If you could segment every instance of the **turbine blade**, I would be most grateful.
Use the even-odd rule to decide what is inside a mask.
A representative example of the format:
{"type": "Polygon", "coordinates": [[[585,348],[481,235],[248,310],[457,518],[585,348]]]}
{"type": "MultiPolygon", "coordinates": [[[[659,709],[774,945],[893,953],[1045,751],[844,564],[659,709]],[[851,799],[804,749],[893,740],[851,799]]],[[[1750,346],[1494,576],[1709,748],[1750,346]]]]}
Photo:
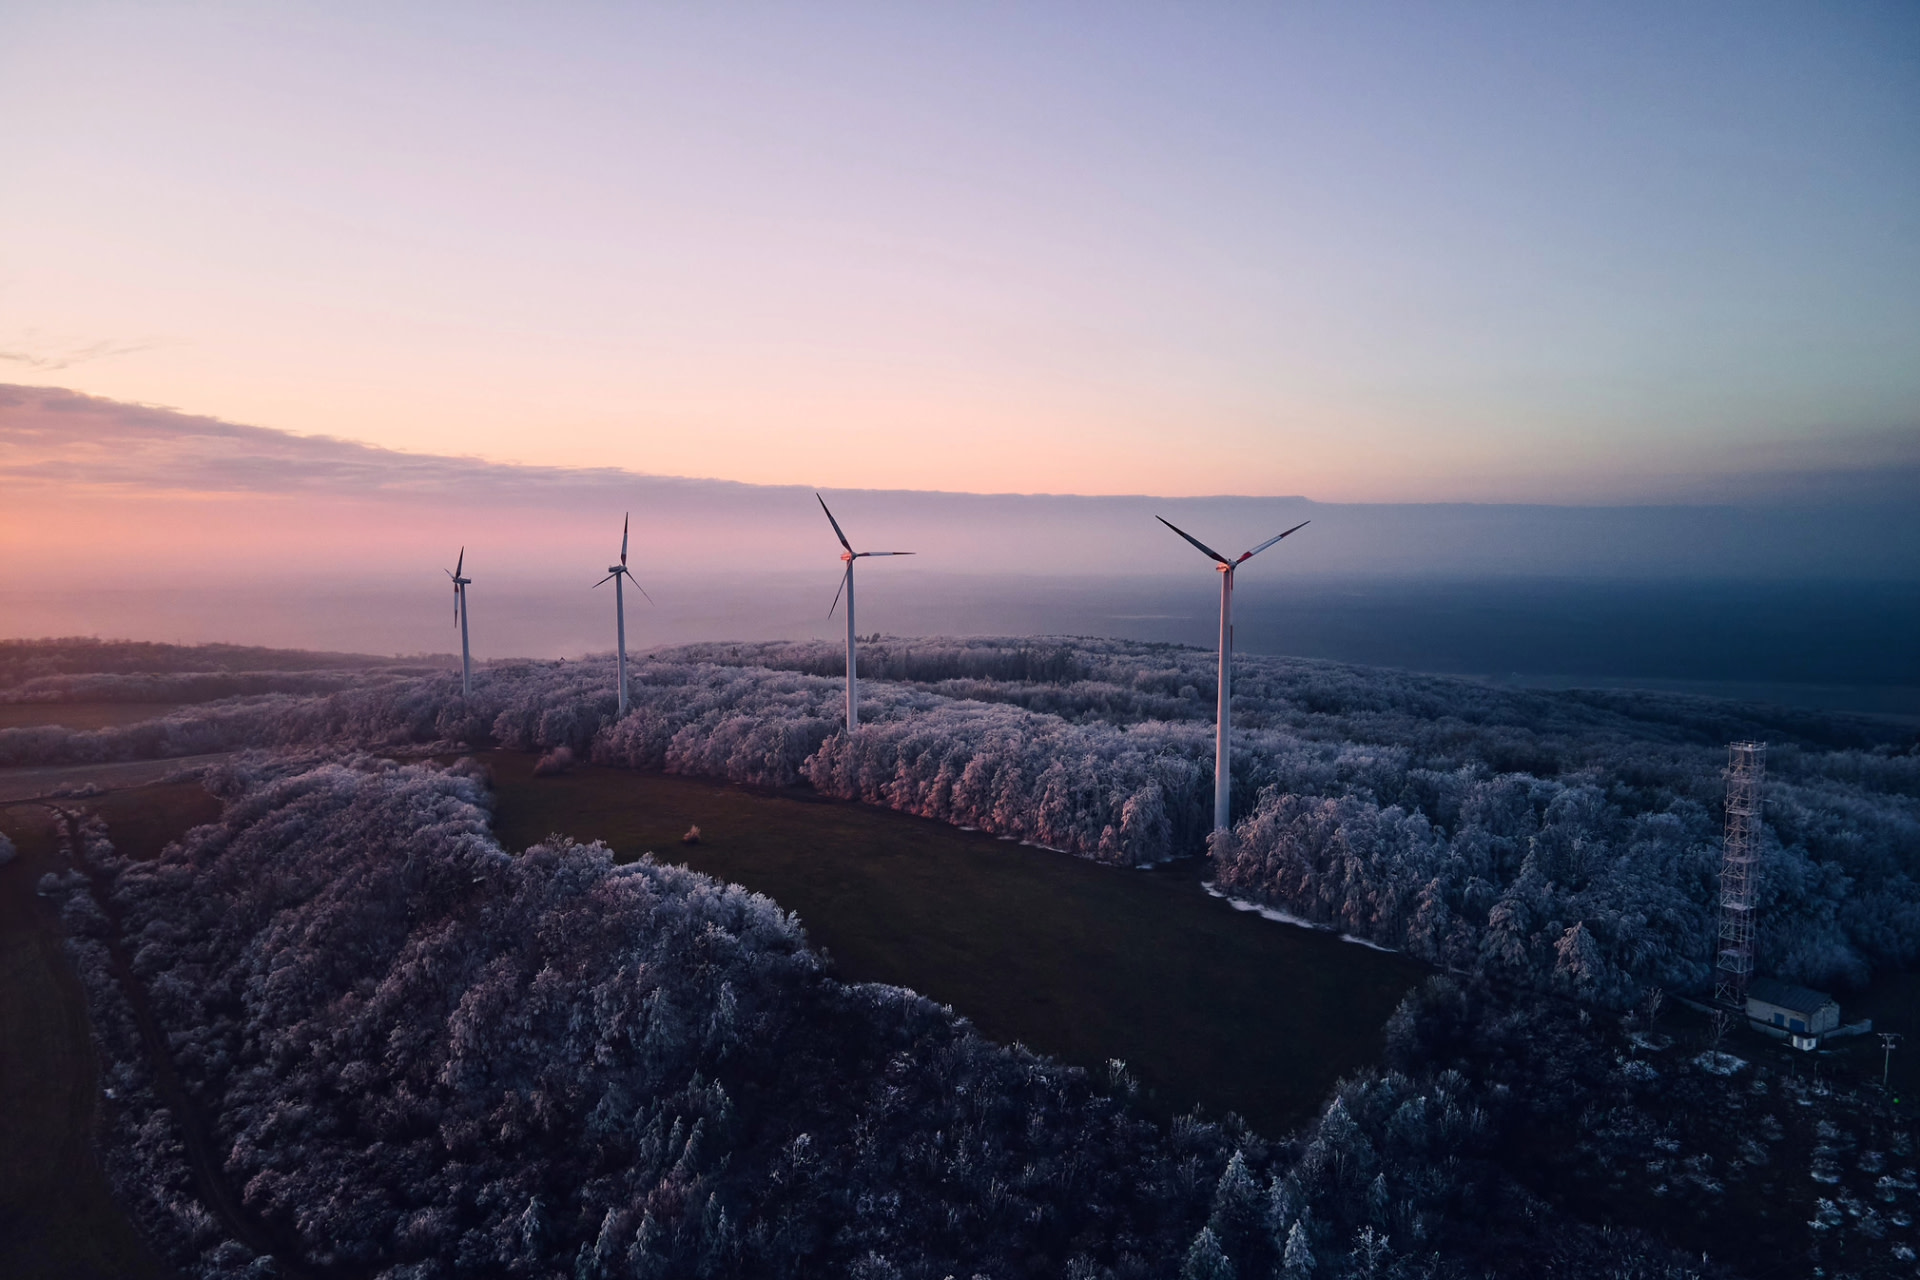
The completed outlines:
{"type": "Polygon", "coordinates": [[[838,539],[849,553],[854,552],[837,522],[818,493],[816,493],[816,497],[830,522],[838,539]]]}
{"type": "Polygon", "coordinates": [[[461,547],[454,574],[455,577],[460,576],[464,562],[464,546],[461,547]]]}
{"type": "Polygon", "coordinates": [[[880,556],[905,556],[917,554],[913,552],[899,551],[890,551],[886,552],[875,552],[855,553],[856,558],[860,558],[880,556]]]}
{"type": "Polygon", "coordinates": [[[1278,542],[1309,523],[1310,519],[1273,537],[1243,554],[1236,563],[1241,563],[1278,542]]]}
{"type": "Polygon", "coordinates": [[[1155,516],[1163,524],[1209,557],[1221,564],[1226,565],[1231,563],[1226,558],[1162,517],[1155,516]]]}
{"type": "Polygon", "coordinates": [[[650,605],[655,604],[644,588],[630,572],[626,573],[627,580],[632,581],[636,587],[647,600],[650,605]]]}
{"type": "Polygon", "coordinates": [[[850,563],[838,588],[828,615],[829,620],[833,617],[837,607],[838,601],[844,591],[851,576],[852,568],[850,563]]]}
{"type": "Polygon", "coordinates": [[[620,560],[621,565],[626,565],[628,552],[628,538],[630,519],[630,512],[623,519],[623,533],[620,560]]]}
{"type": "Polygon", "coordinates": [[[610,574],[592,586],[596,588],[601,585],[604,585],[607,581],[611,581],[615,575],[614,574],[610,574]]]}

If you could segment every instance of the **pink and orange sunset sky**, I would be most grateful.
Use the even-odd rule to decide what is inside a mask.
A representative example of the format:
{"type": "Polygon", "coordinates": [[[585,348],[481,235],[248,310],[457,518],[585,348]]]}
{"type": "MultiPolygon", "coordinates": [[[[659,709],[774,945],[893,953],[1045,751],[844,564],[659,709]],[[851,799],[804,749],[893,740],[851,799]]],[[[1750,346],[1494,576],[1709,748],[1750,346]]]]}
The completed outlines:
{"type": "Polygon", "coordinates": [[[0,369],[10,380],[419,452],[773,483],[1023,492],[1304,494],[1324,501],[1668,499],[1702,477],[1754,469],[1875,465],[1912,454],[1920,373],[1920,17],[1910,5],[569,5],[97,4],[82,0],[1,11],[0,369]]]}
{"type": "Polygon", "coordinates": [[[1920,12],[1909,5],[1110,4],[472,5],[74,3],[0,6],[0,515],[2,632],[122,626],[17,594],[268,580],[288,570],[413,581],[468,544],[481,571],[551,579],[605,562],[604,530],[634,509],[639,560],[667,573],[808,565],[822,531],[808,489],[837,491],[864,530],[927,544],[899,578],[934,572],[1186,573],[1188,552],[1123,495],[1244,495],[1266,505],[1184,508],[1220,540],[1254,542],[1319,503],[1288,571],[1920,575],[1913,521],[1860,512],[1920,493],[1920,12]],[[1785,526],[1638,525],[1624,540],[1574,524],[1396,523],[1378,503],[1825,504],[1849,515],[1785,526]],[[854,490],[1114,496],[1107,506],[941,506],[854,490]],[[664,488],[641,477],[687,477],[789,489],[664,488]]]}

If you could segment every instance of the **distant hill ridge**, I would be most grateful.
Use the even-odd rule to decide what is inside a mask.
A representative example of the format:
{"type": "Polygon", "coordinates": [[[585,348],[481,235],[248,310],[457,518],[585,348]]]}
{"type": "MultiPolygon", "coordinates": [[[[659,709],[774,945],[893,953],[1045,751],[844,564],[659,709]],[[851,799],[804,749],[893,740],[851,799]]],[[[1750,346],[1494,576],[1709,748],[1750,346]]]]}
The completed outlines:
{"type": "Polygon", "coordinates": [[[283,649],[215,643],[192,645],[74,636],[68,637],[0,640],[0,692],[50,677],[101,674],[249,673],[387,670],[402,667],[425,671],[443,669],[456,661],[453,655],[415,655],[402,659],[390,656],[283,649]]]}

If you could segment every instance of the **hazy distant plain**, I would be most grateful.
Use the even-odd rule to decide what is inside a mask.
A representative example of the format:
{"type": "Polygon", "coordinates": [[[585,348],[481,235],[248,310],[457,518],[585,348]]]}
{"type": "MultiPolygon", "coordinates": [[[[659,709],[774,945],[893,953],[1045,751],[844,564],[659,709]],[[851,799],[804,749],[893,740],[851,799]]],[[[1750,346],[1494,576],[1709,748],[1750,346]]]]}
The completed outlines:
{"type": "MultiPolygon", "coordinates": [[[[1536,685],[1626,685],[1888,714],[1920,715],[1920,583],[1376,579],[1300,579],[1276,563],[1269,574],[1243,573],[1235,604],[1238,649],[1465,675],[1536,685]]],[[[146,620],[136,638],[190,642],[217,641],[381,653],[449,652],[457,649],[448,593],[436,587],[309,583],[296,592],[256,580],[229,588],[132,589],[107,593],[42,590],[0,590],[0,612],[11,635],[127,634],[126,617],[146,620]]],[[[1087,635],[1211,646],[1217,635],[1217,581],[1201,562],[1189,576],[1140,578],[867,573],[860,582],[858,624],[862,634],[1087,635]]],[[[826,616],[836,578],[830,557],[816,574],[643,577],[655,604],[629,600],[629,646],[638,650],[703,640],[752,640],[842,635],[844,622],[826,616]]],[[[483,658],[569,657],[612,649],[612,600],[581,583],[511,580],[477,583],[472,594],[474,649],[483,658]]]]}

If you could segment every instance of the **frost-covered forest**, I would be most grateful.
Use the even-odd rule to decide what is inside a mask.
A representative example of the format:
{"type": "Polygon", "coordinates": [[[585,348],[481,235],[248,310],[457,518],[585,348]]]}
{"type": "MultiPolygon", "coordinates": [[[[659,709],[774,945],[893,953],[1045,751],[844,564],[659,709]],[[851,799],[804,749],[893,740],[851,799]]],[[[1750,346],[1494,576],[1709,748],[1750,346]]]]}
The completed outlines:
{"type": "MultiPolygon", "coordinates": [[[[1624,1007],[1650,986],[1693,991],[1709,981],[1725,742],[1738,736],[1771,742],[1760,966],[1818,986],[1857,985],[1877,966],[1910,966],[1920,947],[1920,749],[1913,734],[1869,719],[1652,694],[1501,691],[1467,681],[1280,658],[1242,657],[1236,665],[1234,835],[1215,859],[1220,889],[1457,970],[1624,1007]]],[[[1111,641],[929,641],[872,641],[863,649],[863,729],[851,742],[839,727],[841,650],[823,643],[689,646],[637,663],[631,712],[617,723],[608,661],[495,665],[464,700],[453,677],[369,674],[334,692],[285,691],[185,708],[146,724],[88,732],[48,729],[0,730],[0,763],[106,760],[340,742],[373,748],[483,742],[542,752],[562,745],[595,762],[774,786],[800,785],[1121,865],[1202,853],[1210,824],[1213,656],[1197,650],[1111,641]]]]}
{"type": "MultiPolygon", "coordinates": [[[[318,1274],[596,1276],[1126,1277],[1695,1275],[1675,1253],[1637,1233],[1588,1229],[1526,1191],[1489,1157],[1510,1097],[1449,1070],[1375,1073],[1344,1083],[1319,1121],[1282,1142],[1193,1116],[1162,1128],[1136,1114],[1122,1065],[1098,1078],[980,1040],[954,1013],[899,988],[844,985],[825,972],[796,921],[767,899],[652,860],[616,867],[603,847],[548,843],[512,857],[490,838],[485,783],[471,771],[356,757],[315,764],[256,756],[212,773],[225,815],[150,863],[119,860],[98,830],[80,832],[84,873],[55,879],[93,1006],[111,1085],[109,1162],[121,1195],[169,1257],[202,1277],[275,1273],[259,1249],[318,1274]],[[162,1038],[185,1105],[170,1107],[140,1037],[142,1010],[162,1038]]],[[[1421,1016],[1410,1006],[1398,1038],[1410,1044],[1421,1016]]]]}
{"type": "MultiPolygon", "coordinates": [[[[604,848],[554,841],[517,854],[493,840],[486,778],[470,768],[398,763],[485,744],[772,787],[803,786],[1126,866],[1205,852],[1211,793],[1212,656],[1189,649],[1098,641],[871,641],[864,649],[863,726],[851,742],[839,726],[839,649],[817,644],[691,646],[636,663],[631,712],[617,719],[610,661],[496,664],[462,698],[456,676],[363,670],[339,687],[298,685],[313,673],[251,671],[268,686],[119,728],[0,730],[0,762],[83,762],[248,751],[208,773],[225,815],[150,863],[119,859],[98,830],[80,833],[80,870],[42,885],[64,908],[113,1087],[109,1162],[122,1195],[169,1258],[205,1277],[304,1269],[326,1275],[1325,1277],[1720,1275],[1672,1246],[1738,1188],[1803,1219],[1827,1257],[1870,1272],[1911,1247],[1912,1135],[1797,1078],[1715,1075],[1655,1031],[1660,989],[1695,990],[1707,980],[1725,741],[1746,736],[1771,743],[1762,965],[1816,983],[1911,963],[1920,937],[1920,749],[1911,733],[1866,720],[1644,694],[1514,693],[1462,681],[1275,658],[1239,662],[1233,838],[1213,850],[1218,889],[1424,957],[1450,971],[1410,997],[1388,1028],[1386,1068],[1342,1083],[1318,1120],[1294,1135],[1254,1134],[1229,1117],[1157,1125],[1135,1108],[1123,1064],[1096,1077],[981,1040],[960,1017],[905,990],[840,983],[774,902],[652,860],[617,867],[604,848]],[[1566,1186],[1635,1200],[1626,1221],[1670,1212],[1673,1233],[1592,1227],[1561,1204],[1566,1186]],[[1798,1143],[1812,1150],[1822,1196],[1770,1181],[1798,1143]]],[[[31,685],[36,697],[113,699],[113,684],[162,678],[138,671],[31,685]]]]}

